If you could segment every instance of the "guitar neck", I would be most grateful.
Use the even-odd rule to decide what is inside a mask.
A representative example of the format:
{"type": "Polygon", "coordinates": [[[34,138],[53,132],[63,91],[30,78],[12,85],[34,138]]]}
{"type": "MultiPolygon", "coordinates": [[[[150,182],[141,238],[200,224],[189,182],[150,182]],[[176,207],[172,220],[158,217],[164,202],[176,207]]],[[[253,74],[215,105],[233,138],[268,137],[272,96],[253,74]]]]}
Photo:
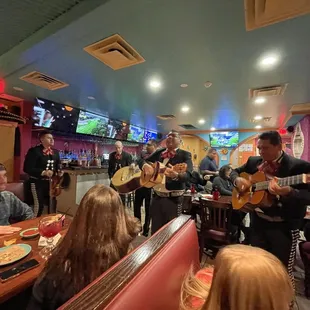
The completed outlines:
{"type": "MultiPolygon", "coordinates": [[[[278,179],[278,184],[281,186],[288,186],[302,184],[307,183],[306,176],[305,174],[300,174],[302,175],[297,175],[278,179]]],[[[262,181],[264,182],[259,182],[255,184],[255,191],[259,191],[266,190],[268,189],[269,183],[271,181],[262,181]]]]}

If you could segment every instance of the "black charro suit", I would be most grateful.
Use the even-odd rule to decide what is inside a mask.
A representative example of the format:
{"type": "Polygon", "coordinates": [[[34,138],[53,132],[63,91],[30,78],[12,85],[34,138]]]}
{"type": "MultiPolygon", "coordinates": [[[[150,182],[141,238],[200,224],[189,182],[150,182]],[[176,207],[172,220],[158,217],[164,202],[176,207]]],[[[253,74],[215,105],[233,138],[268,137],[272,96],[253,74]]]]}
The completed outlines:
{"type": "MultiPolygon", "coordinates": [[[[172,219],[180,215],[182,208],[183,196],[175,197],[160,197],[155,192],[151,205],[152,233],[153,234],[172,219]]],[[[183,163],[187,163],[187,169],[185,173],[179,175],[178,179],[176,180],[166,177],[166,189],[170,191],[180,191],[185,190],[186,186],[186,182],[190,180],[192,169],[193,171],[193,165],[191,157],[191,153],[181,149],[177,149],[174,157],[169,159],[166,165],[170,164],[173,166],[177,164],[183,163]]],[[[139,163],[140,168],[142,169],[143,165],[148,162],[159,162],[163,163],[165,161],[161,154],[167,149],[163,148],[158,150],[145,160],[141,160],[139,163]]]]}
{"type": "MultiPolygon", "coordinates": [[[[292,276],[292,266],[296,249],[296,245],[300,227],[306,212],[306,205],[310,203],[310,198],[309,185],[303,185],[293,186],[294,189],[290,195],[285,197],[280,197],[280,200],[275,199],[274,205],[270,208],[262,209],[267,217],[262,218],[257,211],[251,214],[251,242],[252,246],[257,246],[265,249],[276,256],[286,265],[291,276],[292,276]],[[281,221],[272,221],[276,218],[281,221]]],[[[290,156],[285,152],[274,176],[281,178],[306,173],[310,173],[310,163],[290,156]]],[[[245,172],[251,174],[258,172],[258,166],[263,163],[263,159],[258,156],[248,158],[246,164],[234,170],[230,176],[233,183],[240,173],[245,172]]]]}
{"type": "Polygon", "coordinates": [[[54,154],[46,155],[43,152],[44,148],[42,144],[36,146],[29,149],[26,155],[23,168],[24,172],[28,174],[30,183],[31,192],[33,200],[34,206],[34,212],[37,217],[41,216],[44,209],[44,204],[47,204],[49,213],[56,213],[56,197],[50,202],[50,194],[49,196],[50,186],[49,179],[42,176],[43,171],[50,170],[55,172],[59,171],[61,165],[59,153],[57,149],[52,149],[53,153],[54,154]]]}
{"type": "MultiPolygon", "coordinates": [[[[110,180],[111,180],[115,173],[120,169],[124,167],[130,166],[132,163],[132,155],[124,151],[122,151],[120,158],[117,158],[117,154],[115,150],[114,152],[110,153],[108,163],[108,173],[110,180]]],[[[124,205],[125,205],[125,195],[120,194],[120,196],[124,205]]],[[[112,184],[112,182],[110,185],[112,188],[116,190],[112,184]]]]}
{"type": "Polygon", "coordinates": [[[109,157],[108,166],[108,173],[110,180],[116,172],[117,171],[121,168],[123,167],[130,166],[132,162],[132,155],[124,151],[122,151],[121,156],[118,160],[116,157],[116,153],[115,151],[111,153],[110,153],[109,157]]]}

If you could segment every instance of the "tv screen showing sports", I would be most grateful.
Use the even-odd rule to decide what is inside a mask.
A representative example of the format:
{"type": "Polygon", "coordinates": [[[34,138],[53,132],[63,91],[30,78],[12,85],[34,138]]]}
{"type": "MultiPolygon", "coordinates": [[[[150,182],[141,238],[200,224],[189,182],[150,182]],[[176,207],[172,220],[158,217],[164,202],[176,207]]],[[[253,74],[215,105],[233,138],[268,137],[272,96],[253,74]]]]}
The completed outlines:
{"type": "Polygon", "coordinates": [[[105,137],[108,131],[108,123],[109,119],[106,117],[95,114],[81,110],[80,112],[78,121],[77,126],[76,133],[91,135],[105,137]]]}
{"type": "Polygon", "coordinates": [[[130,125],[129,129],[128,138],[126,138],[130,141],[143,142],[144,133],[144,129],[140,127],[132,125],[130,125]]]}
{"type": "Polygon", "coordinates": [[[108,129],[106,137],[121,140],[127,140],[127,138],[129,131],[129,126],[127,123],[117,120],[110,119],[108,125],[108,129]]]}
{"type": "Polygon", "coordinates": [[[145,130],[144,133],[143,142],[146,143],[151,139],[154,140],[158,139],[157,138],[157,132],[153,131],[151,131],[145,130]]]}
{"type": "Polygon", "coordinates": [[[239,137],[238,132],[219,132],[215,133],[210,133],[210,143],[211,147],[237,147],[239,142],[239,137]]]}
{"type": "Polygon", "coordinates": [[[52,101],[40,98],[36,98],[32,118],[34,126],[48,128],[54,130],[65,132],[75,133],[79,114],[79,109],[69,106],[62,104],[56,103],[52,101]]]}

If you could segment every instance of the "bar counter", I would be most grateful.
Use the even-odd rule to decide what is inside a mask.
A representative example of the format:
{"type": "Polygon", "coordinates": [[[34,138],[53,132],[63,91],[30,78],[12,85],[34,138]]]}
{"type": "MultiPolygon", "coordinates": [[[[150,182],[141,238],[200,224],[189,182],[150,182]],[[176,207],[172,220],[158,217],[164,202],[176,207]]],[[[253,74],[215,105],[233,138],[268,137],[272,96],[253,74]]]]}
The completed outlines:
{"type": "Polygon", "coordinates": [[[68,188],[62,189],[61,193],[57,198],[57,210],[62,213],[65,213],[71,216],[74,216],[77,210],[81,200],[85,194],[89,189],[95,185],[99,184],[103,184],[109,186],[110,182],[106,168],[91,167],[87,168],[82,168],[78,167],[73,169],[63,169],[64,173],[68,173],[70,177],[70,184],[68,188]],[[71,208],[68,210],[69,206],[71,208]]]}

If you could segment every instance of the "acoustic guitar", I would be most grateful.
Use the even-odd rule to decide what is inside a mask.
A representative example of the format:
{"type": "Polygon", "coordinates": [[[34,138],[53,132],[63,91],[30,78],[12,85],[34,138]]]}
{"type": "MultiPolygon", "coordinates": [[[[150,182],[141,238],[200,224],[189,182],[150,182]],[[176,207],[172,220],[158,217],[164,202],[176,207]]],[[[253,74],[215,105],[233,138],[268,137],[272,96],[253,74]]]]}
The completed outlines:
{"type": "MultiPolygon", "coordinates": [[[[268,193],[269,182],[266,178],[265,174],[259,171],[252,175],[245,173],[241,173],[240,177],[244,178],[250,181],[252,185],[243,193],[239,193],[236,187],[233,191],[232,198],[232,204],[233,208],[239,210],[243,208],[244,210],[251,211],[257,208],[265,208],[269,207],[273,204],[275,196],[268,193]]],[[[302,175],[297,175],[278,179],[278,185],[283,186],[288,186],[302,184],[306,184],[310,183],[310,174],[300,174],[302,175]]]]}
{"type": "Polygon", "coordinates": [[[175,166],[168,167],[159,162],[153,163],[147,163],[153,167],[154,171],[153,175],[147,177],[137,166],[133,168],[130,166],[119,169],[114,175],[111,180],[112,183],[119,193],[123,194],[133,192],[139,188],[144,187],[151,188],[158,184],[161,184],[164,180],[164,174],[167,169],[171,169],[178,173],[182,173],[186,172],[187,164],[185,163],[176,164],[175,166]]]}

